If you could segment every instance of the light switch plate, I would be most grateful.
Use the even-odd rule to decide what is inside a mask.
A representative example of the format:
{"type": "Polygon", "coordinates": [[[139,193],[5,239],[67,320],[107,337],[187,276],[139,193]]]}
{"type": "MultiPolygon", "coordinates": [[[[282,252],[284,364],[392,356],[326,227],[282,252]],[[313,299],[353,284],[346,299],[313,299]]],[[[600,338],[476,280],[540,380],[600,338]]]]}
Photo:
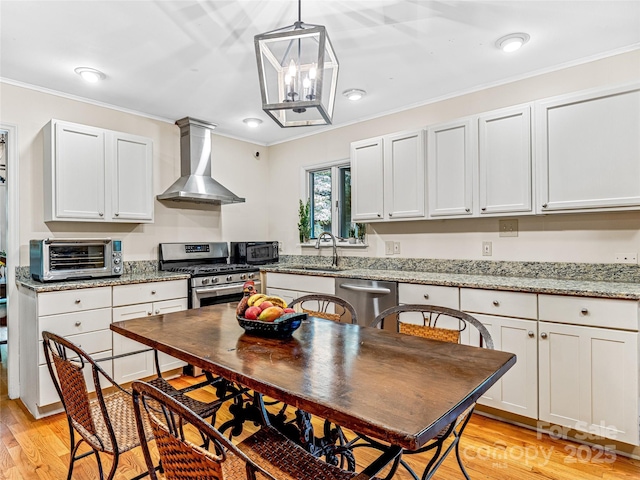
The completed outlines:
{"type": "Polygon", "coordinates": [[[394,242],[393,249],[393,253],[396,254],[400,254],[400,242],[394,242]]]}
{"type": "Polygon", "coordinates": [[[385,241],[385,255],[393,255],[394,251],[394,242],[392,241],[385,241]]]}
{"type": "Polygon", "coordinates": [[[506,219],[499,221],[499,237],[518,237],[518,219],[506,219]]]}
{"type": "Polygon", "coordinates": [[[484,241],[483,243],[482,241],[482,255],[485,256],[492,256],[492,242],[488,241],[484,241]]]}

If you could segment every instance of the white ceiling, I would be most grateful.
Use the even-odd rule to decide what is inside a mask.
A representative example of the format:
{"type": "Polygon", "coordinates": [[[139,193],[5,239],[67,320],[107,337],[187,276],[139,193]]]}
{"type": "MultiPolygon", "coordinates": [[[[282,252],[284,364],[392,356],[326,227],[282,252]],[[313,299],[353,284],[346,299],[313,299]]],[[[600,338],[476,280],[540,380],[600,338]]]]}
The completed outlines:
{"type": "MultiPolygon", "coordinates": [[[[189,116],[219,124],[216,132],[267,145],[330,128],[326,127],[279,128],[261,109],[253,36],[291,24],[297,19],[297,0],[262,0],[62,1],[0,0],[0,79],[7,82],[30,85],[170,121],[189,116]],[[73,69],[79,66],[94,67],[107,75],[100,84],[85,84],[73,69]],[[260,117],[264,122],[259,129],[250,129],[241,121],[248,117],[260,117]]],[[[334,127],[428,102],[432,100],[640,47],[640,0],[538,1],[302,0],[302,21],[326,26],[340,63],[338,93],[350,88],[362,88],[369,93],[362,101],[353,103],[338,95],[335,108],[334,127]],[[512,32],[527,32],[532,39],[517,53],[505,54],[494,46],[496,39],[512,32]]]]}

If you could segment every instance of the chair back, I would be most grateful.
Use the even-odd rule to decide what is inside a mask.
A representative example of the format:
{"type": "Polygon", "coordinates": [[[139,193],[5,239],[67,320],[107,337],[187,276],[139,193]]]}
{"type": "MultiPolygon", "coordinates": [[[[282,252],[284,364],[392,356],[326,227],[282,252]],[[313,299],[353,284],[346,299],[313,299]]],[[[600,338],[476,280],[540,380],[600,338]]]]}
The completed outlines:
{"type": "MultiPolygon", "coordinates": [[[[214,427],[183,404],[152,385],[141,381],[134,381],[132,387],[134,409],[138,431],[142,439],[145,418],[151,425],[166,480],[191,480],[195,479],[220,480],[255,480],[255,473],[259,472],[268,479],[274,478],[253,462],[214,427]],[[208,449],[195,443],[203,440],[208,449]]],[[[157,478],[147,442],[141,443],[151,480],[157,478]]]]}
{"type": "Polygon", "coordinates": [[[100,383],[100,378],[105,378],[108,382],[117,387],[115,381],[82,349],[64,338],[45,330],[42,334],[44,351],[47,364],[52,380],[60,398],[71,425],[91,444],[95,444],[97,440],[105,446],[104,450],[111,450],[112,446],[116,445],[116,436],[109,420],[100,383]],[[89,394],[90,390],[95,391],[102,415],[96,417],[91,406],[89,394]],[[91,388],[86,384],[89,378],[91,388]],[[107,438],[98,439],[106,434],[107,438]]]}
{"type": "Polygon", "coordinates": [[[480,345],[490,349],[495,348],[492,338],[486,327],[474,317],[465,312],[445,307],[414,304],[406,304],[392,307],[380,313],[371,324],[372,327],[381,327],[385,319],[394,315],[397,319],[397,332],[442,341],[456,343],[460,342],[461,333],[466,330],[469,325],[476,328],[480,335],[480,345]],[[402,321],[400,314],[404,314],[414,312],[421,314],[421,323],[411,323],[402,321]]]}
{"type": "Polygon", "coordinates": [[[354,307],[347,301],[339,297],[327,294],[312,294],[299,297],[291,302],[288,307],[292,308],[296,305],[303,312],[305,312],[312,316],[339,322],[357,324],[357,315],[354,307]]]}

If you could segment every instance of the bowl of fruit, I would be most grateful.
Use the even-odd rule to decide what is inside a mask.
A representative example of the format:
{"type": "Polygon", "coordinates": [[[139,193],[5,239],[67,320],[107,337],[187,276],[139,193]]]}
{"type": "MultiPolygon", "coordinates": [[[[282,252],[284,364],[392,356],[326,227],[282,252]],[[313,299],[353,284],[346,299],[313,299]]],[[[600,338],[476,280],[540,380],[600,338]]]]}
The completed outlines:
{"type": "Polygon", "coordinates": [[[237,320],[240,326],[249,334],[273,338],[289,338],[300,325],[302,321],[307,318],[307,313],[298,313],[293,309],[287,307],[287,303],[280,297],[254,293],[254,294],[243,297],[237,306],[236,313],[237,320]]]}

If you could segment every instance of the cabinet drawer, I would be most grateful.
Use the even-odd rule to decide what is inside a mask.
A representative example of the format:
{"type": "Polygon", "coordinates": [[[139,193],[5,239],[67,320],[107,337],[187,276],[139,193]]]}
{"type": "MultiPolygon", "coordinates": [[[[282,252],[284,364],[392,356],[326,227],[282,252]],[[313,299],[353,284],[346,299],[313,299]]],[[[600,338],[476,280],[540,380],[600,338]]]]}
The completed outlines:
{"type": "Polygon", "coordinates": [[[455,309],[459,309],[459,289],[456,287],[410,284],[400,283],[398,287],[399,304],[424,304],[440,306],[455,309]]]}
{"type": "Polygon", "coordinates": [[[634,331],[638,331],[638,301],[626,300],[548,295],[539,295],[539,310],[540,320],[554,322],[599,327],[614,328],[634,331]]]}
{"type": "Polygon", "coordinates": [[[173,280],[164,282],[154,282],[124,285],[118,285],[113,287],[113,306],[117,306],[130,305],[139,303],[150,302],[165,300],[176,298],[187,297],[187,280],[173,280]]]}
{"type": "Polygon", "coordinates": [[[301,275],[274,273],[267,273],[267,284],[268,288],[279,288],[298,291],[310,292],[314,293],[335,294],[335,279],[332,277],[328,277],[301,275]]]}
{"type": "MultiPolygon", "coordinates": [[[[90,355],[106,350],[105,348],[111,349],[112,335],[111,329],[105,329],[66,337],[67,340],[73,343],[81,348],[90,355]]],[[[39,343],[39,365],[43,365],[46,364],[46,360],[42,346],[42,340],[39,343]]]]}
{"type": "Polygon", "coordinates": [[[460,292],[460,308],[464,311],[511,317],[537,319],[537,295],[532,293],[510,292],[462,288],[460,292]]]}
{"type": "Polygon", "coordinates": [[[111,306],[111,287],[99,287],[92,288],[40,293],[37,295],[38,303],[38,316],[50,315],[103,308],[111,306]]]}
{"type": "Polygon", "coordinates": [[[105,329],[109,329],[111,321],[111,308],[102,308],[104,309],[93,310],[89,312],[79,312],[47,316],[38,318],[38,340],[42,340],[42,331],[48,331],[64,337],[105,329]]]}

